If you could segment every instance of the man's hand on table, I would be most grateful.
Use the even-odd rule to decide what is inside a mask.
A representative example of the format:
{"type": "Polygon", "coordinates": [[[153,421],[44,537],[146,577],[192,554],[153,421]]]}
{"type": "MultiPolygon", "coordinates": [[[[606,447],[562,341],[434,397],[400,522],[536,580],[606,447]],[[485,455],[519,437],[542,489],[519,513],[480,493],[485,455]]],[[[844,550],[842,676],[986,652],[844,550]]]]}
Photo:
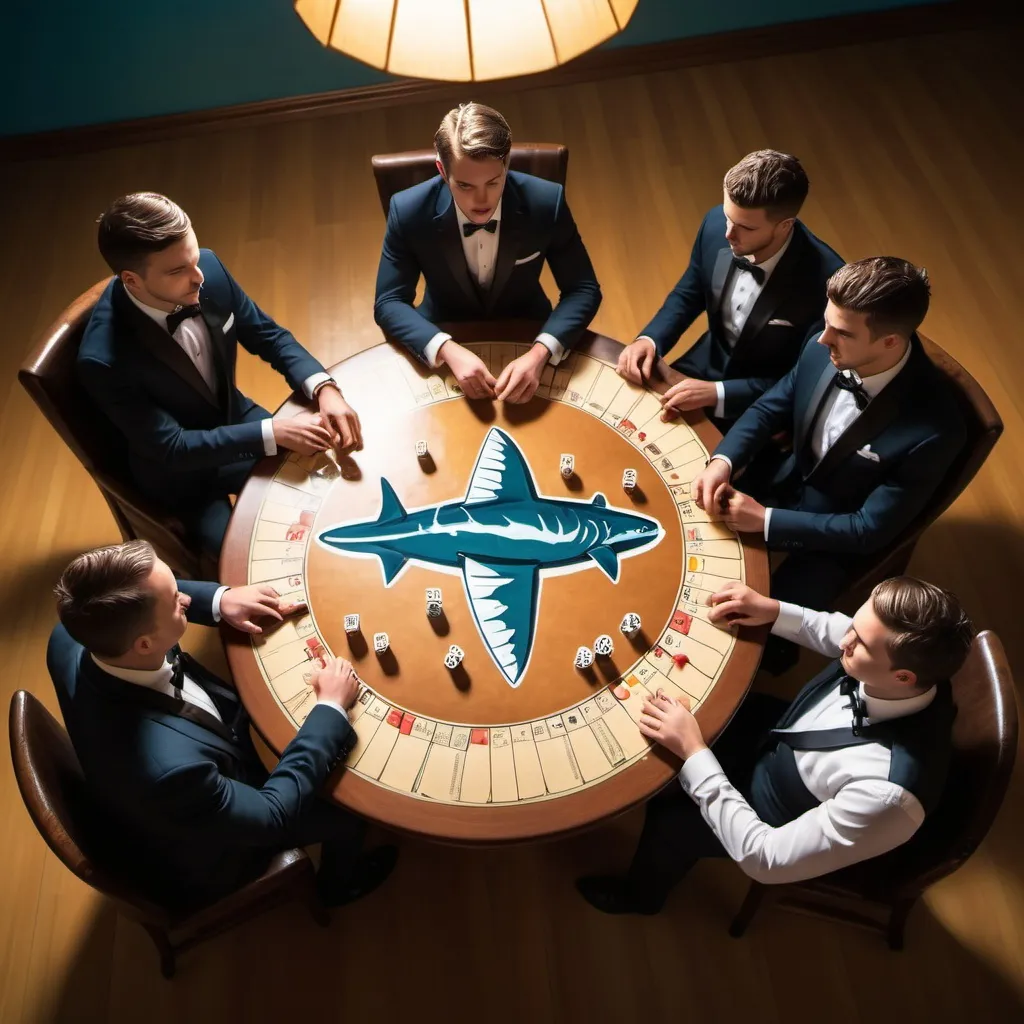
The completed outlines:
{"type": "Polygon", "coordinates": [[[447,364],[466,397],[470,399],[494,399],[496,381],[481,358],[464,347],[449,339],[443,343],[438,351],[438,358],[447,364]]]}
{"type": "Polygon", "coordinates": [[[709,609],[708,620],[718,627],[727,629],[736,626],[756,626],[772,624],[777,620],[780,610],[779,601],[761,594],[747,585],[738,581],[729,583],[708,598],[709,609]]]}
{"type": "Polygon", "coordinates": [[[728,485],[721,493],[717,510],[713,507],[708,510],[709,514],[718,518],[735,532],[750,532],[763,534],[766,514],[766,508],[748,495],[728,485]]]}
{"type": "Polygon", "coordinates": [[[657,355],[656,349],[653,341],[648,338],[640,338],[623,348],[619,356],[616,369],[618,374],[632,383],[640,385],[644,384],[649,380],[657,355]]]}
{"type": "Polygon", "coordinates": [[[668,697],[659,689],[655,696],[644,701],[639,720],[639,729],[643,735],[659,743],[684,760],[707,747],[698,724],[690,711],[688,702],[668,697]]]}
{"type": "Polygon", "coordinates": [[[666,391],[660,398],[662,409],[662,422],[668,422],[676,418],[679,413],[705,408],[714,408],[718,400],[716,383],[690,378],[684,378],[666,391]]]}
{"type": "Polygon", "coordinates": [[[699,508],[712,514],[721,508],[723,496],[728,492],[731,475],[731,465],[723,459],[712,459],[706,467],[691,483],[692,498],[699,508]]]}
{"type": "Polygon", "coordinates": [[[550,356],[549,348],[537,341],[528,352],[506,364],[495,384],[496,397],[500,400],[515,404],[525,403],[533,397],[539,385],[543,369],[550,356]]]}
{"type": "Polygon", "coordinates": [[[303,456],[311,456],[329,449],[333,447],[333,436],[330,428],[326,426],[320,413],[301,412],[291,417],[282,416],[273,418],[273,428],[274,438],[278,448],[294,451],[303,456]]]}
{"type": "Polygon", "coordinates": [[[310,678],[310,684],[319,699],[331,701],[339,705],[347,711],[353,706],[358,696],[360,681],[351,663],[344,659],[336,658],[328,658],[325,668],[315,668],[310,678]]]}
{"type": "Polygon", "coordinates": [[[259,634],[263,632],[262,627],[256,623],[258,619],[269,619],[275,622],[282,622],[284,617],[306,608],[306,602],[284,601],[273,587],[266,583],[235,587],[230,587],[222,594],[220,602],[220,614],[222,621],[243,632],[251,634],[259,634]]]}
{"type": "Polygon", "coordinates": [[[360,421],[358,415],[344,398],[340,390],[331,382],[320,387],[316,394],[322,423],[332,431],[336,450],[339,455],[352,450],[362,450],[363,444],[360,421]]]}

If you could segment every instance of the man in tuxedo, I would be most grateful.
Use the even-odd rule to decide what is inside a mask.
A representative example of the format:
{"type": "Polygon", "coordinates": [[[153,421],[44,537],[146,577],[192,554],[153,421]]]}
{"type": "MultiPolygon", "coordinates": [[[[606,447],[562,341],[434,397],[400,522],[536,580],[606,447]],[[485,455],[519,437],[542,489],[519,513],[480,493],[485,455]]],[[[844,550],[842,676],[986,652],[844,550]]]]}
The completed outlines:
{"type": "Polygon", "coordinates": [[[685,703],[659,693],[645,703],[639,722],[641,731],[683,760],[678,781],[649,802],[640,843],[625,877],[582,877],[576,884],[587,901],[603,912],[657,914],[672,888],[702,856],[731,856],[754,881],[780,884],[813,878],[890,851],[910,839],[939,801],[948,771],[954,707],[949,679],[961,667],[971,647],[974,629],[954,595],[909,576],[881,582],[852,619],[839,613],[829,614],[771,600],[736,582],[712,597],[711,620],[722,626],[771,624],[772,631],[836,659],[803,689],[792,704],[763,694],[751,694],[711,750],[685,703]]]}
{"type": "Polygon", "coordinates": [[[770,549],[788,554],[771,579],[773,597],[819,608],[829,608],[867,556],[891,542],[926,506],[965,442],[965,429],[952,388],[924,351],[915,332],[927,312],[930,291],[926,271],[896,257],[873,257],[844,266],[828,280],[825,329],[806,345],[795,367],[741,416],[718,445],[706,469],[692,483],[694,501],[737,531],[762,533],[770,549]],[[792,433],[793,451],[751,461],[780,430],[792,433]]]}
{"type": "Polygon", "coordinates": [[[636,384],[648,379],[656,357],[665,355],[701,312],[707,311],[708,330],[673,366],[688,378],[671,387],[662,398],[666,419],[681,411],[704,408],[723,429],[792,368],[808,335],[821,327],[827,279],[844,261],[796,218],[810,188],[807,176],[798,158],[771,149],[749,154],[725,174],[723,203],[707,213],[700,227],[686,272],[648,325],[619,357],[618,372],[636,384]]]}
{"type": "Polygon", "coordinates": [[[213,555],[219,552],[231,510],[228,496],[239,491],[256,461],[283,448],[309,455],[332,448],[361,448],[359,417],[343,398],[340,386],[304,348],[251,301],[211,250],[200,249],[188,215],[169,199],[154,193],[136,193],[119,198],[99,220],[99,250],[115,275],[97,302],[78,350],[77,371],[85,390],[124,437],[129,472],[144,495],[183,521],[192,539],[213,555]],[[290,387],[318,403],[318,412],[274,418],[234,385],[238,343],[285,375],[290,387]]]}
{"type": "Polygon", "coordinates": [[[346,712],[357,698],[358,680],[349,662],[333,660],[309,680],[318,700],[273,771],[268,774],[251,743],[246,713],[232,687],[216,678],[177,646],[189,620],[208,626],[222,620],[247,632],[262,632],[257,619],[278,621],[302,606],[285,604],[268,584],[227,589],[216,584],[178,581],[146,541],[134,541],[82,554],[67,567],[56,589],[60,621],[50,638],[46,659],[65,722],[103,825],[92,840],[164,906],[195,906],[215,900],[261,872],[275,851],[320,842],[324,843],[318,880],[320,895],[329,906],[348,902],[372,890],[389,875],[397,855],[392,846],[359,857],[364,823],[318,796],[328,776],[356,743],[346,712]]]}
{"type": "Polygon", "coordinates": [[[593,268],[568,206],[562,185],[508,169],[512,134],[502,114],[481,104],[467,103],[447,113],[435,136],[438,176],[396,194],[391,200],[376,285],[375,320],[387,336],[408,348],[432,368],[446,363],[468,398],[526,402],[534,395],[546,363],[558,364],[578,340],[598,309],[602,296],[593,268]],[[545,321],[530,351],[509,363],[495,380],[482,360],[437,327],[437,322],[512,318],[545,321]],[[546,259],[561,292],[554,310],[538,279],[546,259]],[[426,285],[422,304],[412,306],[421,273],[426,285]]]}

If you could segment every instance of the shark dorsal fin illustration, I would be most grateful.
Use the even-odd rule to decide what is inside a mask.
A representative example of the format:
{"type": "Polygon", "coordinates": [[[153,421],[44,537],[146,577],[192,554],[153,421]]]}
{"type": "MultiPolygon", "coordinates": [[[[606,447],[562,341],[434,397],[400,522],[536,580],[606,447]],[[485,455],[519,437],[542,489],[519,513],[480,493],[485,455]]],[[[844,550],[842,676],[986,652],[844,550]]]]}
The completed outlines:
{"type": "Polygon", "coordinates": [[[381,511],[376,522],[381,523],[395,522],[405,518],[407,514],[400,500],[387,479],[381,477],[382,503],[381,511]]]}
{"type": "Polygon", "coordinates": [[[470,505],[486,502],[507,502],[537,500],[537,496],[529,469],[520,450],[500,428],[492,427],[485,439],[470,478],[465,504],[470,505]]]}
{"type": "Polygon", "coordinates": [[[599,507],[607,507],[607,500],[604,494],[600,492],[596,492],[592,499],[592,504],[599,507]]]}
{"type": "Polygon", "coordinates": [[[463,562],[464,583],[474,617],[488,649],[501,672],[512,687],[518,686],[529,659],[535,627],[539,589],[539,566],[535,563],[487,561],[464,557],[463,562]]]}
{"type": "Polygon", "coordinates": [[[619,559],[615,552],[607,546],[598,546],[590,549],[587,553],[608,577],[613,582],[617,582],[619,574],[619,559]]]}

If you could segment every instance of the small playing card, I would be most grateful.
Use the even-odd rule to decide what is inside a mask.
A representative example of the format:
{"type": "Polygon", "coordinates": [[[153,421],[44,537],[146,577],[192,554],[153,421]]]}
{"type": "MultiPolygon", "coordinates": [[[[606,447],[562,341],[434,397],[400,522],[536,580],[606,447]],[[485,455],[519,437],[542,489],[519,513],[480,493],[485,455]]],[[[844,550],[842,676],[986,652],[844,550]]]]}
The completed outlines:
{"type": "Polygon", "coordinates": [[[609,656],[613,653],[614,649],[613,641],[611,636],[607,634],[602,634],[596,638],[593,647],[594,652],[596,656],[603,657],[609,656]]]}
{"type": "Polygon", "coordinates": [[[593,664],[594,658],[593,652],[585,646],[581,646],[577,650],[574,661],[574,666],[578,669],[587,669],[593,664]]]}
{"type": "Polygon", "coordinates": [[[620,625],[620,629],[623,634],[631,637],[637,633],[641,626],[641,619],[639,615],[635,613],[629,613],[624,616],[620,625]]]}
{"type": "Polygon", "coordinates": [[[424,458],[428,453],[428,448],[426,440],[417,440],[415,444],[415,453],[418,458],[424,458]]]}
{"type": "Polygon", "coordinates": [[[373,640],[374,651],[379,654],[387,651],[389,647],[389,638],[386,632],[374,633],[373,640]]]}
{"type": "Polygon", "coordinates": [[[346,633],[354,633],[359,632],[360,626],[360,618],[359,614],[348,614],[344,616],[344,629],[346,633]]]}
{"type": "Polygon", "coordinates": [[[622,484],[624,490],[629,491],[635,489],[637,482],[637,473],[635,469],[630,468],[623,471],[622,484]]]}
{"type": "Polygon", "coordinates": [[[464,657],[464,652],[459,646],[452,644],[445,657],[444,662],[445,666],[449,669],[455,669],[460,665],[464,657]]]}
{"type": "Polygon", "coordinates": [[[560,459],[560,473],[563,478],[569,478],[574,472],[574,456],[571,454],[561,454],[560,459]]]}

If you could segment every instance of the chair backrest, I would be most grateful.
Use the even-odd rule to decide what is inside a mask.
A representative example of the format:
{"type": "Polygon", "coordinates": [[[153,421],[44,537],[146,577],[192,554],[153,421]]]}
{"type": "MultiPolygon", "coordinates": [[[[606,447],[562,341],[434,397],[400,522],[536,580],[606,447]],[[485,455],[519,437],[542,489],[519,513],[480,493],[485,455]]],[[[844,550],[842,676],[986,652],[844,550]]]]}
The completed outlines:
{"type": "Polygon", "coordinates": [[[38,831],[59,860],[81,880],[117,902],[122,909],[137,919],[159,922],[167,918],[166,913],[140,893],[133,885],[99,862],[103,858],[97,838],[107,827],[108,820],[92,799],[72,744],[65,730],[36,698],[26,691],[18,689],[12,697],[9,716],[9,735],[15,777],[25,805],[38,831]]]}
{"type": "Polygon", "coordinates": [[[1007,791],[1016,755],[1018,739],[1018,716],[1012,675],[1000,640],[991,630],[977,635],[966,663],[952,682],[957,711],[952,734],[953,755],[947,780],[940,802],[909,842],[884,856],[865,863],[862,876],[914,894],[956,870],[976,850],[990,829],[1007,791]]]}
{"type": "MultiPolygon", "coordinates": [[[[426,180],[437,174],[435,150],[430,149],[372,156],[373,171],[383,211],[387,215],[391,198],[396,193],[426,180]]],[[[568,150],[565,145],[542,143],[521,143],[512,146],[510,157],[510,169],[533,175],[565,185],[568,157],[568,150]]]]}
{"type": "Polygon", "coordinates": [[[847,589],[860,597],[869,586],[903,569],[911,548],[925,528],[947,510],[973,479],[1003,432],[1003,422],[993,404],[981,386],[963,366],[936,343],[923,335],[919,335],[925,352],[950,383],[966,427],[966,441],[927,506],[891,544],[870,559],[871,568],[847,589]],[[900,564],[889,568],[889,564],[898,560],[900,564]]]}

